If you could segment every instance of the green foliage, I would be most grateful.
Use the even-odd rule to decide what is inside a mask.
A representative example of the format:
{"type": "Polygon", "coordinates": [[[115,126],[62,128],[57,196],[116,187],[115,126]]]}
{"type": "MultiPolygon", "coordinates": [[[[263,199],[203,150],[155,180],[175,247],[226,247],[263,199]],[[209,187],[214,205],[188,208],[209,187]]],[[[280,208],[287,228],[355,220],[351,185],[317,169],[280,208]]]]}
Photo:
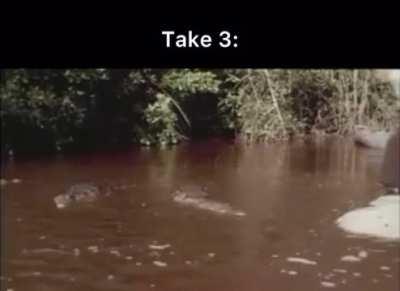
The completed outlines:
{"type": "Polygon", "coordinates": [[[174,93],[179,98],[190,95],[207,92],[212,93],[218,93],[221,81],[217,79],[215,74],[209,71],[191,70],[185,69],[180,70],[172,70],[163,76],[163,78],[161,82],[161,86],[165,88],[169,91],[174,93]]]}
{"type": "Polygon", "coordinates": [[[198,94],[216,94],[220,82],[212,71],[188,70],[112,70],[106,69],[72,70],[2,70],[2,85],[0,90],[2,126],[4,130],[7,148],[19,151],[29,151],[37,149],[52,150],[59,150],[88,143],[91,145],[135,141],[147,144],[163,144],[176,143],[184,137],[191,125],[191,119],[186,113],[198,94]]]}
{"type": "Polygon", "coordinates": [[[288,138],[290,134],[297,130],[301,123],[293,117],[290,107],[292,101],[289,97],[290,89],[288,80],[290,76],[287,71],[281,70],[248,70],[236,72],[231,76],[229,80],[235,84],[234,89],[227,93],[226,98],[221,100],[219,104],[221,109],[225,116],[225,125],[230,128],[236,128],[237,132],[243,136],[247,141],[269,141],[288,138]],[[297,124],[297,127],[292,125],[297,124]]]}
{"type": "Polygon", "coordinates": [[[345,134],[351,131],[354,125],[361,123],[377,128],[389,128],[397,125],[400,102],[389,83],[377,78],[374,70],[232,70],[158,69],[124,70],[96,69],[32,70],[2,70],[0,92],[2,129],[5,149],[11,149],[17,152],[63,150],[70,148],[92,147],[138,142],[146,145],[159,144],[174,144],[185,138],[203,135],[233,133],[250,141],[269,141],[285,139],[294,134],[305,134],[315,130],[345,134]]]}
{"type": "Polygon", "coordinates": [[[91,83],[97,74],[105,75],[95,70],[91,72],[66,70],[67,71],[39,70],[15,70],[5,72],[0,92],[1,104],[1,116],[3,123],[6,140],[11,143],[9,147],[24,147],[30,144],[39,147],[44,144],[53,149],[60,149],[66,144],[73,142],[72,132],[81,126],[84,120],[84,116],[87,109],[84,105],[87,97],[94,96],[91,90],[91,83]],[[24,134],[30,139],[28,143],[20,141],[24,134]],[[35,134],[42,139],[34,138],[35,134]]]}
{"type": "Polygon", "coordinates": [[[329,133],[334,132],[341,134],[350,133],[356,124],[364,124],[379,128],[394,128],[398,123],[399,96],[395,96],[393,89],[389,83],[375,77],[375,72],[371,70],[238,70],[231,73],[227,81],[233,84],[231,88],[227,90],[226,98],[220,100],[219,106],[224,118],[224,123],[226,127],[234,129],[248,141],[270,141],[287,138],[293,134],[306,134],[315,130],[329,133]]]}
{"type": "MultiPolygon", "coordinates": [[[[196,104],[196,99],[199,99],[202,94],[210,95],[215,94],[219,91],[220,80],[217,79],[215,74],[209,71],[191,70],[186,69],[182,70],[172,70],[164,71],[156,87],[156,100],[148,105],[145,111],[146,128],[142,132],[140,142],[147,145],[154,144],[174,144],[185,138],[186,131],[192,124],[191,119],[186,112],[191,112],[192,106],[196,104]]],[[[154,82],[157,80],[157,76],[151,75],[146,77],[154,82]]]]}
{"type": "Polygon", "coordinates": [[[157,100],[153,103],[149,104],[145,111],[145,119],[148,126],[145,134],[140,140],[141,143],[146,145],[155,144],[165,145],[170,143],[174,144],[178,142],[180,136],[176,129],[177,115],[173,110],[172,103],[172,98],[167,95],[158,92],[157,96],[157,100]]]}

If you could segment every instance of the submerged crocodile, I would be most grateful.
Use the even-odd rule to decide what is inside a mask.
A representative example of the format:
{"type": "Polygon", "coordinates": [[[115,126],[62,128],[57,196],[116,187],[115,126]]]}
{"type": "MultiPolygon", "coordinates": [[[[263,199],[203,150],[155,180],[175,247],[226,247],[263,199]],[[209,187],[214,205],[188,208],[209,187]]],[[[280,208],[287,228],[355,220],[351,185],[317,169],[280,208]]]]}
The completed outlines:
{"type": "Polygon", "coordinates": [[[184,187],[174,192],[173,200],[178,203],[185,205],[187,205],[201,209],[208,210],[217,213],[221,214],[225,214],[239,216],[244,216],[247,214],[240,210],[235,209],[227,203],[220,202],[207,198],[209,195],[204,188],[194,187],[193,185],[188,187],[184,187]]]}
{"type": "Polygon", "coordinates": [[[77,202],[93,202],[97,200],[100,194],[99,188],[91,184],[81,183],[83,184],[77,184],[70,187],[66,192],[67,193],[57,195],[54,199],[55,205],[56,203],[57,208],[64,208],[73,204],[77,202]]]}
{"type": "Polygon", "coordinates": [[[80,183],[72,186],[68,188],[66,192],[58,195],[53,199],[58,209],[59,208],[64,208],[76,204],[89,203],[97,201],[100,197],[109,196],[112,192],[117,191],[124,191],[137,186],[134,184],[121,184],[113,185],[109,183],[104,184],[100,186],[96,186],[90,183],[80,183]]]}

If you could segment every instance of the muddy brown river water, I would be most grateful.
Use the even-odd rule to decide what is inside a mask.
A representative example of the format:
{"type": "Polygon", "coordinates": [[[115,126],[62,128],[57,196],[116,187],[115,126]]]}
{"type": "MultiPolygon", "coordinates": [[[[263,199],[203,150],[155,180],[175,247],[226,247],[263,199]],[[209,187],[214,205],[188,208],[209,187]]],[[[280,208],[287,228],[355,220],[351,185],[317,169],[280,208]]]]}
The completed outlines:
{"type": "Polygon", "coordinates": [[[268,290],[275,291],[304,290],[399,291],[400,242],[353,236],[343,232],[334,224],[337,218],[351,209],[365,206],[379,195],[378,177],[383,152],[355,147],[352,141],[338,138],[330,138],[325,140],[249,146],[235,144],[229,141],[216,139],[179,145],[168,149],[136,148],[126,151],[73,155],[11,161],[5,164],[3,176],[6,180],[20,179],[19,183],[9,183],[1,187],[3,227],[2,248],[2,264],[4,273],[1,279],[3,290],[23,291],[106,290],[219,290],[268,290]],[[246,213],[242,216],[227,215],[174,202],[172,193],[181,186],[206,189],[210,199],[227,204],[246,213]],[[100,195],[97,201],[62,209],[56,208],[53,198],[76,183],[92,183],[103,189],[112,189],[110,195],[100,195]]]}

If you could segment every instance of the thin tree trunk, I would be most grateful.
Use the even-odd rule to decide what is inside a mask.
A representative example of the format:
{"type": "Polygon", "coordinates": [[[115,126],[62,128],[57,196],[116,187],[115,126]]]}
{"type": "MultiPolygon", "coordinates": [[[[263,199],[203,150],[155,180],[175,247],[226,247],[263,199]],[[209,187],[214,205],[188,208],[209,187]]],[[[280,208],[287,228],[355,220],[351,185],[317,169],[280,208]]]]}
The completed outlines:
{"type": "Polygon", "coordinates": [[[268,70],[264,70],[269,89],[273,102],[273,104],[277,112],[279,120],[280,120],[282,129],[285,134],[286,134],[286,128],[285,123],[280,110],[278,101],[277,100],[275,92],[272,86],[272,80],[270,79],[270,75],[268,70]]]}
{"type": "Polygon", "coordinates": [[[365,78],[363,84],[363,92],[361,96],[361,103],[359,107],[358,113],[358,117],[357,122],[362,123],[364,122],[365,109],[367,105],[369,100],[368,101],[369,87],[370,73],[371,72],[367,71],[365,73],[365,78]]]}
{"type": "Polygon", "coordinates": [[[352,126],[356,123],[354,122],[359,122],[358,119],[358,115],[354,115],[355,112],[356,114],[356,111],[358,103],[358,70],[354,70],[353,73],[353,100],[351,108],[351,113],[353,117],[352,119],[351,117],[351,124],[352,126]]]}

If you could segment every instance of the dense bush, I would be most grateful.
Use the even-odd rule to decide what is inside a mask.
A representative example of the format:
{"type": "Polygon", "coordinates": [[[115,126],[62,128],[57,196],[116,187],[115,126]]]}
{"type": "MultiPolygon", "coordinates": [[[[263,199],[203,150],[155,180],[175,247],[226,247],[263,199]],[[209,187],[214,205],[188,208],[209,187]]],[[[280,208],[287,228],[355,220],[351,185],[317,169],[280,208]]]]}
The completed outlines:
{"type": "Polygon", "coordinates": [[[166,144],[179,142],[189,131],[191,122],[184,110],[191,112],[194,102],[190,99],[200,95],[210,96],[218,93],[219,82],[212,72],[196,70],[108,70],[104,69],[82,70],[24,70],[2,70],[0,91],[2,128],[4,140],[2,149],[20,152],[61,150],[77,147],[95,147],[138,142],[145,144],[166,144]]]}
{"type": "Polygon", "coordinates": [[[239,135],[248,141],[268,141],[288,138],[291,134],[301,134],[316,130],[346,134],[359,122],[378,128],[392,127],[398,123],[399,100],[389,83],[377,78],[373,70],[233,70],[156,69],[126,70],[95,69],[32,70],[1,70],[1,85],[0,89],[2,130],[2,149],[19,152],[64,150],[84,147],[93,148],[118,144],[141,143],[147,145],[176,143],[185,138],[230,133],[239,135]]]}
{"type": "Polygon", "coordinates": [[[2,85],[0,89],[1,103],[2,132],[6,142],[6,146],[22,151],[60,149],[65,145],[74,142],[74,133],[84,125],[87,114],[91,111],[92,103],[96,96],[94,88],[96,83],[107,78],[107,73],[102,70],[75,71],[67,70],[62,71],[56,70],[9,70],[2,73],[2,85]]]}
{"type": "Polygon", "coordinates": [[[371,70],[262,70],[241,70],[233,72],[228,80],[234,85],[228,91],[225,98],[221,100],[220,106],[225,115],[225,125],[233,129],[248,141],[269,141],[288,138],[294,134],[305,134],[315,130],[324,133],[333,133],[346,134],[351,132],[355,124],[365,124],[378,129],[386,129],[395,127],[398,123],[399,100],[400,96],[396,96],[390,83],[377,78],[375,72],[371,70]]]}
{"type": "Polygon", "coordinates": [[[225,114],[225,123],[228,127],[233,128],[245,139],[251,142],[256,141],[268,141],[288,138],[290,134],[300,131],[302,127],[301,120],[295,118],[292,113],[291,106],[292,98],[290,98],[290,71],[280,70],[270,71],[265,69],[263,70],[256,70],[236,71],[231,74],[229,81],[235,84],[232,90],[228,90],[226,97],[220,101],[220,108],[225,114]]]}
{"type": "Polygon", "coordinates": [[[147,125],[141,138],[141,143],[148,144],[164,144],[175,143],[184,138],[190,127],[196,122],[195,111],[205,109],[204,116],[210,116],[209,111],[214,109],[209,106],[198,106],[198,100],[201,99],[201,95],[205,95],[209,98],[218,93],[220,82],[213,73],[208,71],[190,70],[185,69],[183,70],[171,70],[164,73],[157,84],[153,83],[153,87],[157,88],[156,98],[153,102],[149,103],[145,111],[145,118],[147,125]],[[186,115],[190,112],[190,116],[186,115]]]}

